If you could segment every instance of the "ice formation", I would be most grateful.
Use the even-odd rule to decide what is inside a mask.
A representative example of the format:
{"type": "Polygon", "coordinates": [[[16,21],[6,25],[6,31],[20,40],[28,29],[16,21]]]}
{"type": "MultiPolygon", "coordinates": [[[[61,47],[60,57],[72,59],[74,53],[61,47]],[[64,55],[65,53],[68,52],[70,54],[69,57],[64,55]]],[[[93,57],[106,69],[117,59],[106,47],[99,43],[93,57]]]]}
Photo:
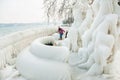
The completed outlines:
{"type": "Polygon", "coordinates": [[[11,76],[16,69],[14,70],[15,67],[10,67],[12,66],[11,65],[15,66],[16,58],[16,57],[20,52],[22,50],[26,47],[36,38],[48,35],[50,35],[56,32],[57,30],[57,28],[55,27],[50,27],[52,28],[47,27],[46,29],[46,27],[42,28],[42,26],[39,30],[38,28],[36,29],[31,29],[23,31],[16,32],[14,33],[0,38],[0,80],[4,80],[11,76]],[[13,71],[11,70],[12,68],[13,70],[13,71]],[[8,66],[9,64],[10,66],[8,66]]]}
{"type": "Polygon", "coordinates": [[[53,60],[58,61],[64,62],[68,60],[67,58],[68,58],[69,53],[69,49],[66,47],[62,46],[58,46],[55,44],[55,40],[54,37],[50,36],[46,36],[48,37],[38,38],[37,40],[33,41],[30,48],[30,52],[34,55],[36,55],[36,56],[41,58],[53,60]],[[45,45],[48,44],[53,44],[49,46],[50,45],[45,45]]]}
{"type": "MultiPolygon", "coordinates": [[[[26,32],[28,33],[23,33],[19,32],[6,37],[0,39],[0,68],[4,68],[8,64],[15,64],[16,61],[16,63],[17,71],[11,75],[14,76],[16,73],[18,76],[18,72],[27,79],[34,80],[88,80],[109,80],[108,78],[104,79],[105,75],[105,74],[109,76],[110,76],[111,80],[119,80],[119,76],[120,69],[118,68],[119,64],[118,63],[120,52],[119,50],[120,46],[120,41],[119,43],[120,35],[120,9],[118,4],[119,0],[94,0],[93,4],[89,5],[84,4],[81,2],[77,3],[73,8],[74,8],[73,13],[74,18],[74,22],[68,31],[68,37],[63,40],[58,40],[59,36],[60,35],[56,33],[57,29],[58,28],[47,28],[41,31],[37,30],[31,31],[31,30],[26,32]],[[54,44],[52,46],[46,45],[45,46],[46,43],[50,43],[54,44]],[[20,51],[22,51],[19,56],[15,59],[17,55],[20,51]],[[40,32],[43,36],[47,37],[43,37],[38,38],[40,36],[40,32]],[[29,47],[25,48],[30,43],[32,44],[29,47]],[[17,33],[17,37],[15,40],[14,38],[17,33]],[[37,39],[33,41],[36,37],[37,38],[39,39],[37,39]],[[15,58],[13,58],[13,55],[15,55],[15,58]],[[103,78],[99,78],[98,75],[101,77],[103,78]],[[45,35],[50,35],[48,36],[45,35]],[[9,43],[8,41],[9,38],[9,43]],[[25,49],[23,50],[24,47],[25,49]]],[[[9,74],[5,75],[2,74],[5,72],[0,71],[0,75],[1,79],[3,79],[8,78],[9,74]]],[[[11,68],[10,71],[7,72],[12,72],[11,68]]]]}
{"type": "MultiPolygon", "coordinates": [[[[32,80],[41,80],[39,79],[46,80],[62,80],[60,79],[65,80],[71,80],[70,68],[68,64],[66,63],[62,63],[64,62],[63,59],[64,58],[57,57],[56,59],[56,56],[51,56],[54,58],[52,59],[51,57],[51,59],[47,57],[45,58],[35,56],[37,55],[31,54],[31,51],[30,53],[29,48],[24,51],[18,56],[16,66],[17,64],[17,68],[22,75],[26,77],[25,78],[29,80],[29,79],[32,80]]],[[[58,53],[55,54],[58,54],[59,56],[63,56],[63,54],[60,54],[60,50],[58,53]]],[[[50,50],[49,51],[48,55],[45,56],[47,56],[51,54],[50,52],[54,52],[50,50]]],[[[55,50],[55,52],[57,51],[59,50],[55,50]]],[[[43,46],[46,47],[48,46],[43,46]]],[[[61,50],[63,50],[62,48],[61,50]]]]}

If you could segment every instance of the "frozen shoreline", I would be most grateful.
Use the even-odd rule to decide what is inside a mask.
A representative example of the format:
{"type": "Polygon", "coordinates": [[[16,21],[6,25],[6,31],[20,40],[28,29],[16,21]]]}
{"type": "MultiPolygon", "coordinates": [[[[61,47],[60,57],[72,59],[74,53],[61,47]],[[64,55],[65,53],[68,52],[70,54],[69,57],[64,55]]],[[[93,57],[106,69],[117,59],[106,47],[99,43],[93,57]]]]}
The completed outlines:
{"type": "Polygon", "coordinates": [[[6,24],[8,23],[4,24],[0,23],[0,37],[2,37],[15,32],[22,31],[34,28],[38,28],[45,27],[55,26],[55,24],[53,23],[47,24],[49,23],[12,23],[6,24]]]}

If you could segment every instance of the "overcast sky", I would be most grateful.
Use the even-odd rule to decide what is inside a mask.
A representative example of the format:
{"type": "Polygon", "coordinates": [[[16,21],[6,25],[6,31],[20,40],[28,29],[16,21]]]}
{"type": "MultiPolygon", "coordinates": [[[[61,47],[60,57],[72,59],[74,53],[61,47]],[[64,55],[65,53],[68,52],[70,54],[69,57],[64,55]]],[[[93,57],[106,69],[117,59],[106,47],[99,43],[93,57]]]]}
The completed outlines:
{"type": "Polygon", "coordinates": [[[36,22],[40,22],[44,21],[45,17],[44,18],[45,13],[44,15],[44,10],[41,8],[43,8],[42,1],[44,0],[0,0],[0,23],[27,23],[36,22]]]}

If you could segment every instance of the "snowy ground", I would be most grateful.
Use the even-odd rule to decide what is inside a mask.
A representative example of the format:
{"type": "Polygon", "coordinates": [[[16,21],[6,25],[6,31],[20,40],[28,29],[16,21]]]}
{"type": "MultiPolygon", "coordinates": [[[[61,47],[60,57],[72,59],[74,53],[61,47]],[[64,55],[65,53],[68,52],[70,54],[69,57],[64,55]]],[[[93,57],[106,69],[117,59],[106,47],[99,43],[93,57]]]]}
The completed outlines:
{"type": "MultiPolygon", "coordinates": [[[[111,74],[105,74],[94,76],[89,76],[84,73],[88,70],[78,68],[76,67],[72,67],[71,65],[72,69],[72,72],[71,70],[72,73],[71,72],[72,76],[73,80],[120,80],[120,61],[119,63],[120,59],[120,52],[118,52],[115,56],[115,58],[113,59],[115,59],[113,63],[113,67],[111,69],[111,74]]],[[[17,72],[19,71],[17,71],[15,66],[7,66],[6,68],[0,71],[0,75],[3,75],[1,76],[0,77],[1,79],[0,80],[28,80],[26,79],[17,72]]],[[[76,56],[78,54],[72,53],[71,54],[72,56],[76,56]]],[[[76,57],[75,59],[77,59],[76,57]]]]}
{"type": "MultiPolygon", "coordinates": [[[[91,76],[85,75],[86,70],[85,69],[81,69],[76,67],[72,67],[72,78],[75,78],[72,80],[120,80],[120,75],[119,77],[120,73],[120,68],[119,70],[120,66],[120,62],[119,64],[120,58],[120,53],[116,54],[115,58],[116,56],[114,63],[114,69],[112,73],[114,74],[104,74],[95,76],[91,76]]],[[[1,72],[3,76],[2,78],[4,78],[1,80],[28,80],[26,79],[19,74],[14,66],[8,66],[3,70],[1,72]]]]}

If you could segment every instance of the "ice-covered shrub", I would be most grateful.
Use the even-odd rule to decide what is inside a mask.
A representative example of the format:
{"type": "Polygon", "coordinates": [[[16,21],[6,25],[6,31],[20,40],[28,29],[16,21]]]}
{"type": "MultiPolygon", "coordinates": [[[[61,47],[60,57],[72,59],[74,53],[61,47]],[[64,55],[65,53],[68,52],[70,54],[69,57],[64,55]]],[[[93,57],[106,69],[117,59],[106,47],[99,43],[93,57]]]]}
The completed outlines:
{"type": "Polygon", "coordinates": [[[77,42],[78,38],[78,31],[75,27],[71,27],[68,33],[68,37],[70,41],[70,49],[71,51],[76,52],[78,51],[78,46],[77,42]]]}

